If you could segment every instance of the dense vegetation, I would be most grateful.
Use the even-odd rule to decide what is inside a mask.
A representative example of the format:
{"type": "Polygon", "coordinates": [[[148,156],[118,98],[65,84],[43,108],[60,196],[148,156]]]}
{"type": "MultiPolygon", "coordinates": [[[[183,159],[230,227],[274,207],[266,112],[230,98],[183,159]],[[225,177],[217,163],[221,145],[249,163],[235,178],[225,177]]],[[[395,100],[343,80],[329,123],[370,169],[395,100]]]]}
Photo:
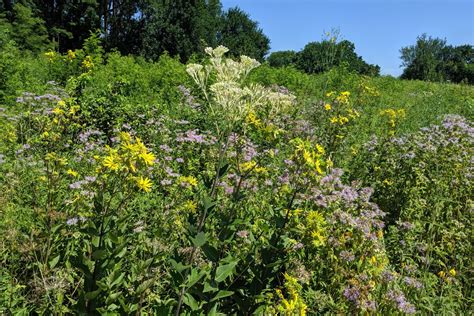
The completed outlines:
{"type": "MultiPolygon", "coordinates": [[[[473,196],[473,125],[474,89],[470,86],[363,76],[344,62],[319,75],[307,74],[292,67],[273,68],[248,57],[226,59],[226,48],[205,49],[207,57],[196,56],[186,65],[166,54],[154,56],[155,62],[104,50],[97,35],[85,39],[82,47],[60,53],[46,49],[39,54],[21,48],[45,40],[36,36],[22,43],[13,31],[0,37],[0,233],[0,313],[17,315],[38,314],[155,314],[159,315],[234,314],[281,315],[330,314],[467,314],[472,310],[473,196]]],[[[226,17],[235,22],[243,12],[236,11],[226,17]]],[[[41,30],[42,21],[36,20],[35,29],[41,30]]],[[[161,18],[153,23],[167,23],[161,18]]],[[[30,13],[22,11],[29,21],[30,13]]]]}

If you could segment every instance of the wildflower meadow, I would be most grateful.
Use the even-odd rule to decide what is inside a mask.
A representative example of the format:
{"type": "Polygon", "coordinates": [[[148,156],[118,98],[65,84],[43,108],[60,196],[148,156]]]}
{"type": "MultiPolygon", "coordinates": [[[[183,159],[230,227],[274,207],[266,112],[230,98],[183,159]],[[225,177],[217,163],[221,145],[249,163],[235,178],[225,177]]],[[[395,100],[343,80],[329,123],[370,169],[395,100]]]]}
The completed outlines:
{"type": "Polygon", "coordinates": [[[0,315],[425,315],[469,315],[473,310],[474,127],[473,123],[474,87],[465,84],[435,83],[358,75],[341,66],[320,74],[306,74],[292,67],[273,68],[247,56],[231,57],[226,46],[205,47],[204,56],[185,63],[164,54],[155,62],[114,52],[105,53],[97,36],[91,36],[81,48],[64,53],[48,50],[35,57],[7,47],[0,54],[1,66],[18,56],[0,85],[0,315]]]}

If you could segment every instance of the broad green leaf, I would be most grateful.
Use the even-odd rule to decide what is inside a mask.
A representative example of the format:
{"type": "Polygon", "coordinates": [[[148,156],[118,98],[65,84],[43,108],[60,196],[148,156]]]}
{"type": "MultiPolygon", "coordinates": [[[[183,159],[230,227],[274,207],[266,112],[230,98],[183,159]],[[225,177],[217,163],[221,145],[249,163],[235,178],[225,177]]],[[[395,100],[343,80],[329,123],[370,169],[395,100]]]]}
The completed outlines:
{"type": "Polygon", "coordinates": [[[49,265],[52,270],[55,266],[56,266],[59,261],[60,257],[60,255],[57,256],[49,261],[49,265]]]}
{"type": "Polygon", "coordinates": [[[227,264],[219,266],[216,271],[215,281],[218,282],[220,282],[224,280],[232,274],[234,269],[237,264],[237,261],[227,264]]]}
{"type": "Polygon", "coordinates": [[[190,307],[192,311],[195,311],[199,309],[199,305],[198,303],[191,294],[187,293],[186,293],[184,297],[183,302],[184,303],[190,307]]]}
{"type": "Polygon", "coordinates": [[[193,245],[196,247],[200,247],[204,245],[206,243],[207,239],[206,234],[203,232],[201,232],[197,234],[195,238],[192,239],[193,245]]]}
{"type": "Polygon", "coordinates": [[[213,298],[212,298],[210,302],[212,302],[225,297],[231,296],[234,292],[232,291],[226,291],[222,290],[217,293],[217,295],[213,298]]]}

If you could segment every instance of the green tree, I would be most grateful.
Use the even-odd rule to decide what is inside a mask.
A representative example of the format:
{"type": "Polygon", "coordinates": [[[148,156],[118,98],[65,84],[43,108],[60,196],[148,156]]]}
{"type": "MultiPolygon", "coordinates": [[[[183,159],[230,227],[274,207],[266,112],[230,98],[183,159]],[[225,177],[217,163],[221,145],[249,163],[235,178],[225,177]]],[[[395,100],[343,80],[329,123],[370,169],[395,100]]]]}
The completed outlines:
{"type": "Polygon", "coordinates": [[[402,62],[402,64],[405,68],[401,76],[404,79],[416,79],[430,81],[440,81],[444,79],[443,73],[439,71],[440,65],[444,62],[444,58],[447,54],[446,40],[441,40],[443,39],[429,37],[425,34],[418,37],[415,45],[404,47],[400,50],[402,62]]]}
{"type": "Polygon", "coordinates": [[[402,64],[405,68],[401,76],[404,79],[415,79],[429,81],[445,81],[474,83],[474,47],[471,45],[465,45],[455,46],[447,45],[446,39],[433,38],[423,34],[418,37],[415,45],[404,47],[400,50],[401,54],[402,64]]]}
{"type": "Polygon", "coordinates": [[[297,59],[297,54],[296,52],[291,50],[286,50],[288,51],[281,51],[273,52],[268,56],[267,60],[270,66],[275,67],[283,67],[287,66],[294,65],[297,59]]]}
{"type": "Polygon", "coordinates": [[[145,22],[142,52],[146,57],[156,60],[165,51],[174,56],[179,56],[182,61],[187,61],[192,54],[202,52],[204,47],[208,45],[213,46],[216,42],[216,37],[221,9],[219,1],[191,0],[153,0],[143,11],[145,22]]]}
{"type": "Polygon", "coordinates": [[[311,42],[306,45],[303,50],[299,52],[296,64],[298,68],[308,73],[319,73],[327,71],[338,66],[345,65],[349,71],[355,72],[360,74],[377,76],[380,70],[379,66],[366,63],[355,51],[355,46],[352,42],[345,40],[338,42],[333,38],[319,42],[311,42]]]}
{"type": "Polygon", "coordinates": [[[17,47],[24,50],[28,50],[34,52],[38,52],[52,46],[48,39],[48,33],[44,21],[35,14],[34,5],[23,4],[19,2],[12,5],[12,11],[0,16],[0,26],[6,34],[9,34],[9,38],[15,42],[17,47]]]}
{"type": "Polygon", "coordinates": [[[260,61],[262,61],[270,48],[270,41],[261,28],[258,27],[258,23],[250,19],[249,15],[240,9],[238,8],[231,8],[223,14],[222,21],[222,27],[218,34],[218,43],[229,48],[229,54],[233,56],[247,55],[260,61]]]}

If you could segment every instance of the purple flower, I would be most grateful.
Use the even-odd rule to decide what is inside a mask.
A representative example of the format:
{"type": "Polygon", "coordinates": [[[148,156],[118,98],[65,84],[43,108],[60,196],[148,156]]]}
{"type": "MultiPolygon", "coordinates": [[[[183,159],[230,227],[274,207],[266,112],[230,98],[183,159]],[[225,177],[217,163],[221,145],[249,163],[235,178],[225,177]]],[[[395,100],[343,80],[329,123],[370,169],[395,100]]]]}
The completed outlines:
{"type": "Polygon", "coordinates": [[[405,277],[404,280],[405,283],[409,286],[414,288],[419,289],[423,288],[423,284],[414,278],[409,277],[405,277]]]}
{"type": "Polygon", "coordinates": [[[172,180],[168,179],[164,179],[160,181],[160,184],[163,186],[167,186],[172,184],[172,180]]]}
{"type": "Polygon", "coordinates": [[[73,226],[77,224],[79,220],[77,217],[74,217],[69,219],[66,222],[67,225],[69,226],[73,226]]]}
{"type": "Polygon", "coordinates": [[[403,293],[399,291],[391,290],[389,290],[386,295],[389,300],[396,304],[397,308],[401,311],[408,314],[412,314],[416,313],[416,309],[415,308],[411,303],[407,302],[405,297],[403,293]]]}
{"type": "Polygon", "coordinates": [[[349,262],[353,261],[355,258],[354,254],[350,253],[352,252],[347,251],[343,250],[345,251],[341,251],[340,255],[341,259],[345,260],[349,262]]]}
{"type": "Polygon", "coordinates": [[[358,300],[361,294],[359,289],[357,287],[349,286],[344,289],[343,294],[346,299],[354,303],[358,303],[358,300]]]}

